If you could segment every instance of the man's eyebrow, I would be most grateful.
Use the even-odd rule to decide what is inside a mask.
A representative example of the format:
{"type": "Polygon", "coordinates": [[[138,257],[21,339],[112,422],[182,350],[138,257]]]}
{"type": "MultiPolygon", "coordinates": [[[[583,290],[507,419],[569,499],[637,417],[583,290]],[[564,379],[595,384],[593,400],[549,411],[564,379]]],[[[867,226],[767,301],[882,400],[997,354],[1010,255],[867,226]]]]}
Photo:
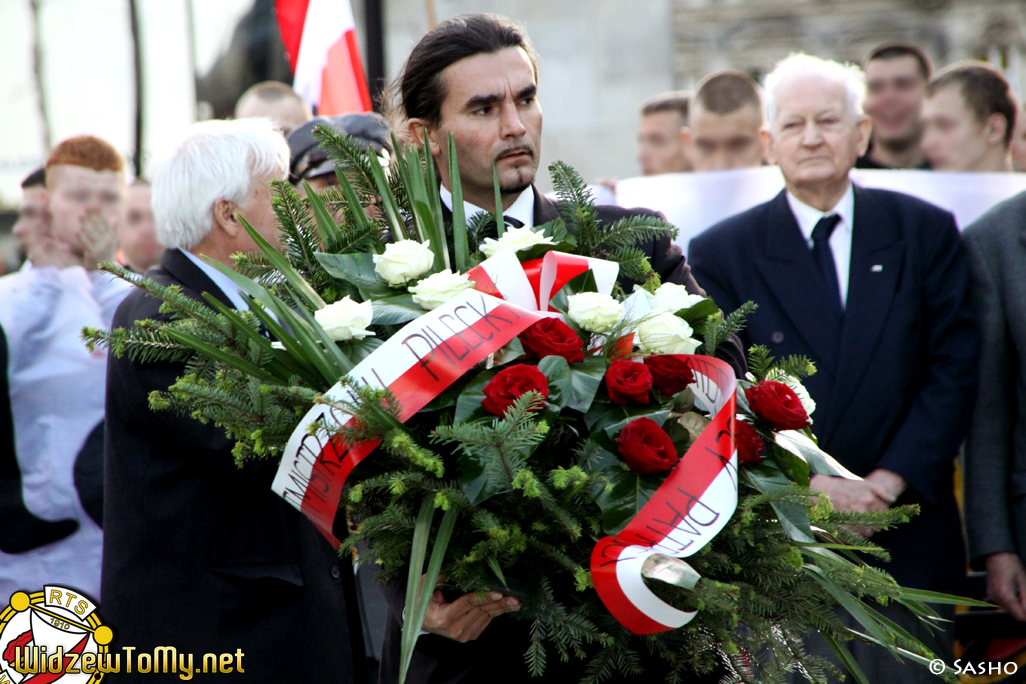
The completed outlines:
{"type": "Polygon", "coordinates": [[[537,88],[536,84],[532,84],[522,89],[517,95],[516,98],[518,100],[534,96],[537,92],[537,88]]]}
{"type": "Polygon", "coordinates": [[[502,100],[503,96],[500,94],[490,94],[488,95],[478,95],[470,98],[465,105],[465,109],[472,110],[482,107],[494,104],[502,100]]]}
{"type": "MultiPolygon", "coordinates": [[[[465,109],[472,110],[491,105],[504,100],[504,94],[489,94],[487,95],[478,95],[470,98],[465,105],[465,109]]],[[[536,84],[532,84],[523,88],[516,94],[515,99],[520,100],[525,98],[534,96],[537,92],[537,88],[536,84]]]]}

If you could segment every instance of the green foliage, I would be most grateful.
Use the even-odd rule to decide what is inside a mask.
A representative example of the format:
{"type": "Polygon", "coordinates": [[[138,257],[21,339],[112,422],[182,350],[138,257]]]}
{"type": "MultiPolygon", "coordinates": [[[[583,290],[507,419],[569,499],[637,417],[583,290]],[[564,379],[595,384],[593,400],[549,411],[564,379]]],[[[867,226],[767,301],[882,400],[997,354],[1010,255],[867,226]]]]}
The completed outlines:
{"type": "Polygon", "coordinates": [[[749,370],[758,382],[785,374],[800,380],[812,375],[816,372],[815,365],[806,356],[794,355],[778,360],[771,356],[768,348],[761,345],[755,345],[748,350],[748,362],[749,370]]]}
{"type": "MultiPolygon", "coordinates": [[[[662,421],[685,402],[615,407],[599,391],[608,360],[620,353],[616,341],[633,327],[628,321],[608,334],[595,355],[573,364],[549,356],[538,365],[550,383],[549,401],[527,392],[500,419],[480,409],[480,394],[495,368],[456,384],[443,400],[403,423],[395,395],[343,380],[341,393],[322,394],[417,311],[374,275],[370,254],[382,250],[383,232],[428,238],[443,247],[434,162],[417,153],[406,154],[386,175],[376,157],[325,126],[315,134],[339,168],[340,187],[302,199],[285,183],[276,184],[274,206],[282,231],[282,251],[263,245],[260,253],[235,257],[238,271],[227,273],[246,293],[250,311],[232,311],[212,298],[201,302],[112,265],[106,268],[163,301],[159,319],[112,331],[84,330],[86,341],[145,363],[182,363],[181,375],[171,387],[148,397],[153,410],[174,411],[222,427],[233,440],[236,464],[279,457],[304,413],[319,402],[353,418],[345,425],[313,426],[325,436],[352,444],[380,440],[380,448],[356,468],[339,503],[359,530],[343,542],[343,553],[366,541],[385,582],[419,577],[429,556],[428,539],[440,540],[426,569],[467,592],[499,589],[525,597],[523,611],[499,619],[524,621],[532,636],[525,659],[533,675],[558,662],[575,663],[580,682],[600,682],[643,671],[654,679],[681,683],[724,662],[738,682],[782,682],[786,672],[798,670],[816,682],[835,670],[804,652],[800,637],[816,630],[842,653],[850,640],[874,641],[924,657],[930,654],[872,608],[896,600],[925,616],[924,601],[949,600],[900,588],[883,570],[864,564],[864,558],[886,559],[886,553],[852,527],[890,527],[916,512],[908,507],[870,514],[835,511],[828,498],[802,486],[817,453],[775,453],[758,466],[741,468],[738,509],[720,534],[687,561],[702,578],[692,589],[646,579],[653,593],[679,609],[699,611],[686,628],[647,636],[632,635],[611,616],[596,594],[587,563],[596,542],[611,525],[599,501],[618,499],[629,514],[643,506],[653,486],[622,468],[611,446],[618,425],[645,412],[662,421]],[[376,299],[376,338],[335,344],[314,321],[313,309],[346,296],[376,299]],[[835,617],[839,602],[858,618],[863,630],[852,634],[835,617]],[[364,211],[372,202],[378,209],[372,219],[364,211]]],[[[659,283],[637,245],[674,236],[674,228],[653,217],[632,217],[601,227],[587,186],[573,168],[557,162],[551,168],[562,220],[546,228],[573,253],[619,261],[622,274],[652,290],[659,283]]],[[[746,304],[723,319],[712,304],[695,306],[691,325],[705,337],[701,352],[711,355],[728,336],[741,330],[755,304],[746,304]]],[[[782,371],[800,378],[815,372],[806,358],[773,360],[763,347],[750,352],[752,372],[760,379],[782,371]]],[[[467,222],[467,249],[474,250],[495,217],[480,214],[467,222]]],[[[422,619],[425,595],[412,588],[411,626],[422,619]]],[[[447,225],[448,254],[436,251],[435,269],[461,250],[447,225]]],[[[571,291],[588,291],[586,276],[552,299],[558,309],[571,291]]],[[[469,268],[481,255],[465,254],[469,268]]]]}
{"type": "Polygon", "coordinates": [[[713,356],[716,350],[730,335],[735,334],[744,329],[747,318],[758,308],[756,304],[750,301],[741,305],[734,311],[725,317],[721,317],[718,311],[707,319],[703,332],[703,343],[696,353],[713,356]]]}

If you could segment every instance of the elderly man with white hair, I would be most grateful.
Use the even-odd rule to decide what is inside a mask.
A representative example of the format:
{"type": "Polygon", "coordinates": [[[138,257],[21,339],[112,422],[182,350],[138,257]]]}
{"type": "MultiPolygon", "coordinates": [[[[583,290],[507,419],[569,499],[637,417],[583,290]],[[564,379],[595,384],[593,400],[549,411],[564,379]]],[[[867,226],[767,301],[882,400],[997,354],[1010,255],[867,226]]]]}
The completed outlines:
{"type": "MultiPolygon", "coordinates": [[[[138,674],[139,666],[120,671],[119,681],[178,681],[184,667],[201,668],[204,654],[218,654],[219,667],[244,672],[248,681],[361,683],[366,680],[350,563],[344,563],[308,520],[272,492],[273,466],[235,467],[231,441],[223,429],[168,410],[151,410],[148,399],[152,391],[165,390],[186,371],[184,363],[136,361],[126,355],[111,359],[108,372],[104,526],[106,538],[102,574],[103,616],[114,629],[116,650],[128,645],[151,655],[156,647],[173,647],[179,655],[179,674],[138,674]]],[[[285,178],[290,153],[284,139],[265,119],[197,123],[150,167],[153,209],[160,241],[167,247],[159,268],[150,271],[147,277],[201,301],[204,291],[237,310],[247,306],[232,281],[203,260],[202,256],[232,267],[231,254],[256,249],[240,216],[273,244],[278,242],[269,182],[285,178]]],[[[168,319],[157,300],[138,289],[126,298],[114,317],[114,327],[129,327],[144,319],[168,319]]]]}
{"type": "MultiPolygon", "coordinates": [[[[796,54],[780,62],[765,82],[768,115],[767,148],[784,175],[786,189],[773,200],[721,222],[690,242],[690,259],[695,277],[726,313],[750,299],[759,305],[742,336],[747,345],[766,345],[774,356],[803,355],[814,361],[818,370],[805,384],[816,403],[812,427],[821,447],[863,480],[814,475],[810,487],[829,495],[836,510],[875,511],[902,504],[919,504],[922,513],[910,522],[885,531],[857,529],[891,553],[891,560],[880,564],[904,586],[955,591],[965,575],[964,546],[953,491],[953,463],[966,433],[975,393],[978,338],[967,303],[968,265],[953,215],[906,194],[856,187],[848,174],[869,143],[870,122],[861,109],[865,81],[859,68],[796,54]]],[[[882,649],[856,642],[851,648],[870,681],[935,681],[925,668],[903,667],[882,649]]],[[[878,608],[947,659],[951,657],[951,631],[936,627],[933,637],[900,605],[878,608]]]]}

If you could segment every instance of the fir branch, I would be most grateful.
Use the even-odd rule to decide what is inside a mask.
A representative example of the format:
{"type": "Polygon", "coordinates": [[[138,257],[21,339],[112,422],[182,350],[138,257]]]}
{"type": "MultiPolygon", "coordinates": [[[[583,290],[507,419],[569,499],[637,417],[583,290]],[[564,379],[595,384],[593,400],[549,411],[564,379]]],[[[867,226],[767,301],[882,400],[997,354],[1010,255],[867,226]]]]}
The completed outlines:
{"type": "Polygon", "coordinates": [[[757,308],[756,303],[748,301],[743,304],[730,314],[723,318],[718,314],[710,316],[704,328],[703,335],[704,341],[698,353],[714,357],[716,349],[731,335],[743,330],[747,319],[757,308]]]}

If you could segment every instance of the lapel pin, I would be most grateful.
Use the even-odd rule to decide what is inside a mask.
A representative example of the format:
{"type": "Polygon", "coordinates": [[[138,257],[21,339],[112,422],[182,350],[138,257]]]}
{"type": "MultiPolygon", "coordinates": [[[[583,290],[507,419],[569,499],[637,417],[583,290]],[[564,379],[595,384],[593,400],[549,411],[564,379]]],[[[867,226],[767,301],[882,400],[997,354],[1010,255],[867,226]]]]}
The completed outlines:
{"type": "Polygon", "coordinates": [[[883,265],[879,264],[871,266],[871,272],[876,273],[882,272],[883,268],[883,265]]]}

